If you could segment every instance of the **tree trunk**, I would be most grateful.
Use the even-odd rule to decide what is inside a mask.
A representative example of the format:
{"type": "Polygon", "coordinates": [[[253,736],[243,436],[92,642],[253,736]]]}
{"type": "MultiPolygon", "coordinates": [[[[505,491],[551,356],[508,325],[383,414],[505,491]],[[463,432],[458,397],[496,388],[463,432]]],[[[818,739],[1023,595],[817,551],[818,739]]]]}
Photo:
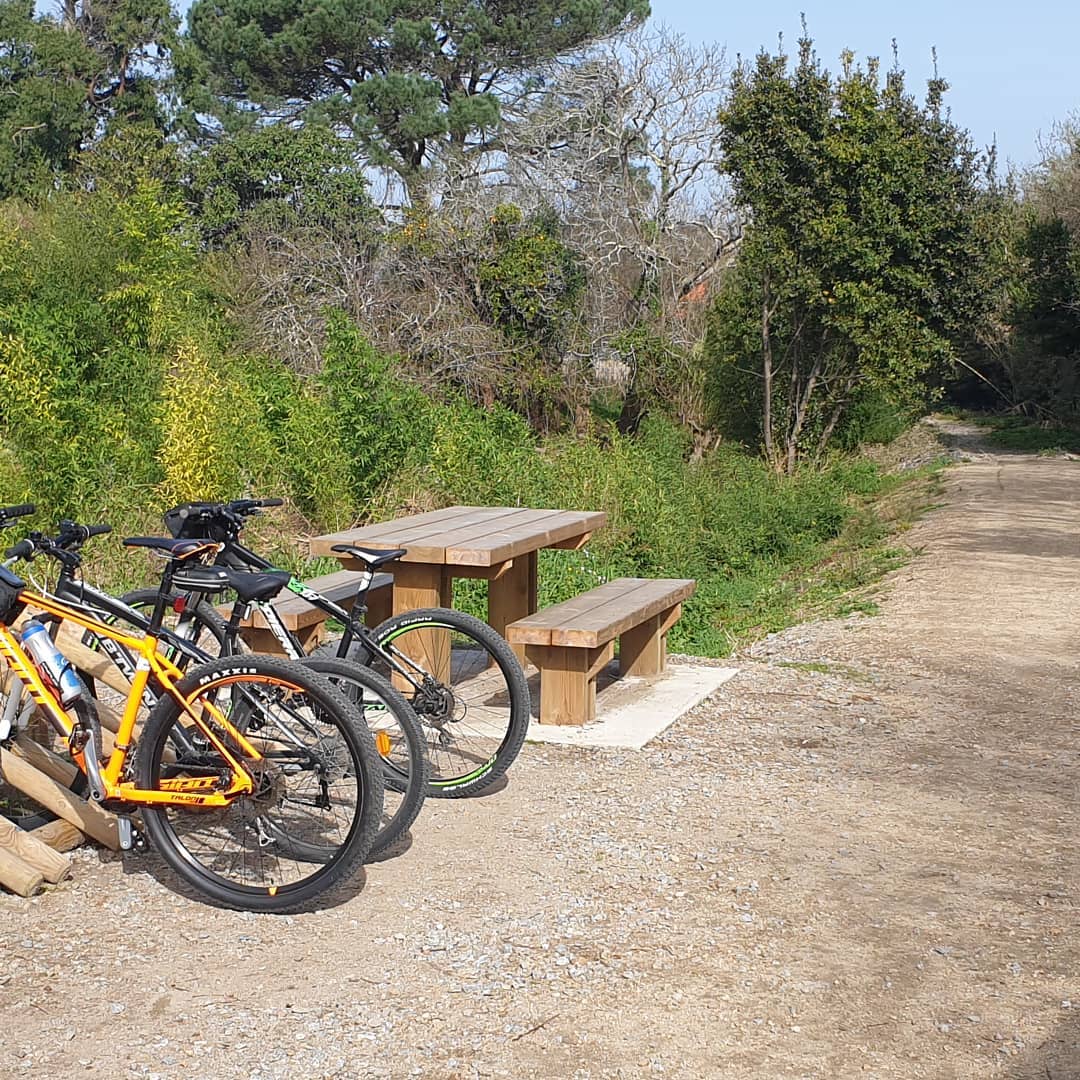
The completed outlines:
{"type": "Polygon", "coordinates": [[[772,468],[777,469],[777,463],[773,431],[772,398],[773,388],[772,349],[770,326],[772,311],[770,306],[771,294],[769,277],[767,273],[764,280],[764,295],[762,309],[762,351],[763,373],[763,435],[766,458],[772,468]]]}
{"type": "Polygon", "coordinates": [[[818,442],[815,454],[815,458],[820,459],[826,448],[834,430],[841,416],[846,405],[846,401],[841,401],[835,405],[818,442]]]}
{"type": "MultiPolygon", "coordinates": [[[[806,422],[813,393],[821,373],[822,363],[820,352],[807,378],[796,395],[795,390],[797,383],[794,373],[792,378],[794,415],[791,428],[787,437],[786,471],[788,475],[793,474],[798,456],[798,441],[806,422]]],[[[793,366],[798,367],[797,362],[793,366]]]]}

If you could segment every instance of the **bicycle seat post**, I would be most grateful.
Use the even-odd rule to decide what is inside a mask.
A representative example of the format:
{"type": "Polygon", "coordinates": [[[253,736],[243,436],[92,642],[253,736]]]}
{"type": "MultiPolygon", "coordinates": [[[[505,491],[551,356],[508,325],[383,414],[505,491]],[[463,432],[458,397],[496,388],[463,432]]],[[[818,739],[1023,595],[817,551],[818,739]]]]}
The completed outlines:
{"type": "Polygon", "coordinates": [[[169,596],[171,592],[176,560],[168,559],[160,579],[156,599],[149,621],[148,634],[157,636],[163,625],[166,608],[169,603],[169,596]]]}

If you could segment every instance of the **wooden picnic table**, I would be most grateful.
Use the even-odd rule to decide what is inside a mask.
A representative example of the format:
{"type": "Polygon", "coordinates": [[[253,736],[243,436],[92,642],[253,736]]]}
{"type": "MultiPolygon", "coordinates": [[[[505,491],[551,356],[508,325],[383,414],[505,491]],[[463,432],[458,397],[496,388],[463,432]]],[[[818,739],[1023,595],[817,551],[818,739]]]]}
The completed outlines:
{"type": "MultiPolygon", "coordinates": [[[[605,512],[505,507],[455,506],[312,538],[309,545],[312,556],[330,555],[341,560],[345,568],[360,569],[357,561],[330,550],[336,544],[349,544],[376,550],[407,549],[407,554],[386,568],[393,573],[392,605],[394,614],[425,607],[452,607],[452,579],[475,577],[489,580],[488,623],[504,637],[507,624],[537,611],[537,554],[541,548],[579,549],[587,542],[593,531],[607,523],[605,512]]],[[[523,657],[523,646],[514,648],[523,657]]]]}

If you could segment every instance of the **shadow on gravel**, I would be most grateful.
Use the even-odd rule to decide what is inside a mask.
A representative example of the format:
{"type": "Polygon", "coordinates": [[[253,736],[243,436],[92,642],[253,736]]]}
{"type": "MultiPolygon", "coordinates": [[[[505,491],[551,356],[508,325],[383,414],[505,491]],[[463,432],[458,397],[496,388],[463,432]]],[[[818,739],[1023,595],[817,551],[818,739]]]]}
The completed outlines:
{"type": "Polygon", "coordinates": [[[1003,457],[1020,455],[1031,452],[994,445],[988,440],[987,433],[980,429],[961,432],[943,430],[937,427],[934,432],[944,448],[975,456],[990,454],[1003,457]]]}
{"type": "MultiPolygon", "coordinates": [[[[226,910],[234,910],[228,905],[220,904],[205,894],[193,888],[183,879],[176,875],[154,849],[139,853],[131,852],[117,853],[105,861],[119,860],[124,874],[146,874],[167,890],[192,902],[226,910]]],[[[366,871],[360,868],[339,884],[317,897],[309,904],[288,914],[302,914],[336,907],[347,903],[362,892],[367,882],[366,871]]]]}
{"type": "Polygon", "coordinates": [[[1076,1080],[1080,1075],[1080,1002],[1076,1008],[1064,1011],[1069,1018],[1061,1022],[1048,1040],[1035,1047],[1027,1049],[1001,1074],[1004,1080],[1076,1080]]]}

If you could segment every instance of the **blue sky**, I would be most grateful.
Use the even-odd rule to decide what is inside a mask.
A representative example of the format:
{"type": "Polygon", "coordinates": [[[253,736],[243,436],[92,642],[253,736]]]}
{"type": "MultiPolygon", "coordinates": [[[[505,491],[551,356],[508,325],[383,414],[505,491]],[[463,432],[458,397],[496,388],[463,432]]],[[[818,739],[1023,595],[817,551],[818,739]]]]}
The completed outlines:
{"type": "Polygon", "coordinates": [[[946,98],[955,122],[970,131],[978,147],[984,147],[996,138],[1000,160],[1028,166],[1038,160],[1037,135],[1049,135],[1054,123],[1080,113],[1080,0],[1031,0],[1027,3],[907,0],[896,3],[783,3],[766,0],[720,4],[706,0],[652,0],[653,22],[663,22],[692,42],[722,44],[732,60],[737,52],[750,59],[764,46],[775,50],[778,32],[783,32],[785,48],[793,52],[800,32],[800,12],[805,12],[811,37],[826,68],[836,71],[841,50],[850,47],[860,60],[876,55],[891,64],[891,41],[895,37],[908,88],[921,97],[932,68],[931,49],[936,47],[939,71],[952,87],[946,98]]]}

